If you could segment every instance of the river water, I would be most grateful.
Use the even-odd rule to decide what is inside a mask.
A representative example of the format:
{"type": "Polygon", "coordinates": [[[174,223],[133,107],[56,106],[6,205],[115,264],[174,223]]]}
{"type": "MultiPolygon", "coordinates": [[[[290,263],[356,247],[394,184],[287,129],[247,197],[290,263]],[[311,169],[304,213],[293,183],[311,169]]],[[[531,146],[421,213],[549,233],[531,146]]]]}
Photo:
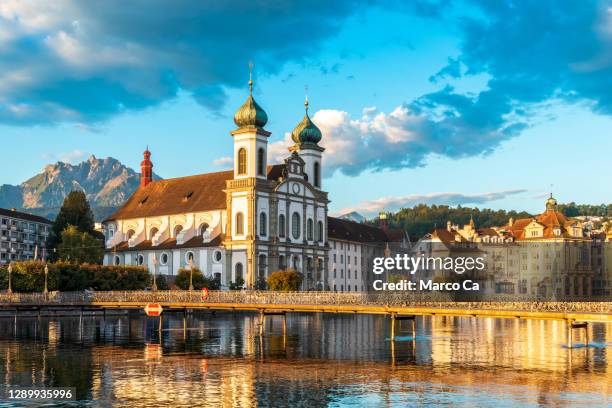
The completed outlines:
{"type": "MultiPolygon", "coordinates": [[[[138,315],[107,317],[5,317],[0,318],[0,387],[29,386],[75,387],[79,401],[71,404],[75,406],[160,407],[214,407],[287,406],[291,407],[398,406],[501,407],[528,406],[612,406],[612,325],[594,324],[589,329],[592,346],[568,350],[564,323],[552,321],[435,317],[417,318],[415,339],[410,321],[400,322],[395,343],[389,341],[389,322],[386,316],[300,314],[288,315],[285,327],[282,316],[268,316],[261,336],[257,315],[249,313],[196,313],[185,315],[164,312],[160,342],[158,319],[138,315]]],[[[40,402],[18,403],[3,401],[0,406],[41,406],[40,402]]],[[[584,340],[577,330],[573,338],[576,344],[584,340]]]]}

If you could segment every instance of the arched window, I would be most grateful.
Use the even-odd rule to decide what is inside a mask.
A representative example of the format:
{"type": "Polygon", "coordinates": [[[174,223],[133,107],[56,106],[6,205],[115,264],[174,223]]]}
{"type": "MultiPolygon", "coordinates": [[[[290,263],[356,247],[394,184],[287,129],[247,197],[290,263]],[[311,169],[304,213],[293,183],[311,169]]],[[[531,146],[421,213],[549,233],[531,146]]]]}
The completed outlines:
{"type": "Polygon", "coordinates": [[[259,231],[260,236],[265,237],[267,234],[267,220],[266,213],[263,212],[260,214],[259,231]]]}
{"type": "Polygon", "coordinates": [[[181,225],[176,225],[174,229],[174,236],[175,238],[180,234],[183,229],[183,226],[181,225]]]}
{"type": "Polygon", "coordinates": [[[313,240],[313,221],[312,219],[308,219],[307,224],[307,239],[309,240],[313,240]]]}
{"type": "Polygon", "coordinates": [[[235,217],[235,223],[236,223],[235,227],[235,231],[236,235],[243,235],[244,233],[244,217],[242,212],[238,212],[235,217]]]}
{"type": "Polygon", "coordinates": [[[149,239],[153,239],[158,232],[158,228],[154,227],[152,228],[151,229],[149,233],[149,239]]]}
{"type": "Polygon", "coordinates": [[[117,255],[115,255],[114,258],[113,262],[115,266],[116,266],[120,265],[121,261],[121,258],[117,255]]]}
{"type": "Polygon", "coordinates": [[[315,162],[314,165],[314,183],[315,187],[320,187],[321,184],[320,179],[320,166],[319,162],[315,162]]]}
{"type": "Polygon", "coordinates": [[[283,255],[279,255],[279,269],[282,270],[286,269],[285,258],[285,256],[283,255]]]}
{"type": "Polygon", "coordinates": [[[259,277],[261,278],[265,277],[265,272],[267,265],[266,259],[266,255],[264,254],[260,254],[258,259],[258,263],[259,277]]]}
{"type": "Polygon", "coordinates": [[[238,281],[239,279],[243,279],[243,267],[242,263],[237,263],[235,266],[235,281],[238,281]]]}
{"type": "Polygon", "coordinates": [[[138,254],[137,259],[137,265],[143,265],[144,263],[144,256],[142,254],[138,254]]]}
{"type": "Polygon", "coordinates": [[[247,152],[245,148],[240,148],[238,152],[237,163],[238,175],[242,175],[247,173],[247,152]]]}
{"type": "Polygon", "coordinates": [[[284,214],[280,214],[279,216],[278,229],[278,235],[280,238],[284,238],[285,236],[285,216],[284,214]]]}
{"type": "Polygon", "coordinates": [[[323,242],[323,223],[322,221],[318,221],[318,225],[317,232],[318,237],[317,238],[319,242],[323,242]]]}
{"type": "Polygon", "coordinates": [[[299,239],[300,235],[300,229],[301,231],[300,224],[300,215],[296,212],[294,212],[292,216],[292,235],[294,239],[299,239]]]}
{"type": "Polygon", "coordinates": [[[265,175],[265,152],[263,148],[259,148],[258,150],[257,159],[257,174],[262,176],[265,175]]]}
{"type": "Polygon", "coordinates": [[[299,270],[299,258],[296,254],[293,258],[292,266],[296,271],[299,270]]]}

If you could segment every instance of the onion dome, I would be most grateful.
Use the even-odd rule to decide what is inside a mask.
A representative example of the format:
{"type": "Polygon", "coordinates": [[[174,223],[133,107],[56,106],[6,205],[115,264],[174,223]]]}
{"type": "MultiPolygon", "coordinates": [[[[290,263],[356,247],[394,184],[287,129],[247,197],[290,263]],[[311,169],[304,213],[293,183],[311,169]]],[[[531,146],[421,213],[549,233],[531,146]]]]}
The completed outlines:
{"type": "Polygon", "coordinates": [[[322,134],[319,128],[313,123],[309,117],[308,113],[309,103],[307,98],[305,104],[305,108],[306,112],[304,117],[300,123],[296,126],[291,135],[292,139],[296,144],[301,145],[315,145],[322,139],[322,134]]]}
{"type": "Polygon", "coordinates": [[[552,192],[549,197],[546,201],[546,209],[549,210],[556,210],[557,206],[557,200],[552,196],[552,192]]]}
{"type": "Polygon", "coordinates": [[[266,113],[255,101],[252,95],[253,84],[252,77],[249,81],[249,88],[250,92],[246,101],[236,112],[234,116],[234,122],[239,128],[252,127],[263,128],[266,124],[268,120],[268,117],[266,113]]]}

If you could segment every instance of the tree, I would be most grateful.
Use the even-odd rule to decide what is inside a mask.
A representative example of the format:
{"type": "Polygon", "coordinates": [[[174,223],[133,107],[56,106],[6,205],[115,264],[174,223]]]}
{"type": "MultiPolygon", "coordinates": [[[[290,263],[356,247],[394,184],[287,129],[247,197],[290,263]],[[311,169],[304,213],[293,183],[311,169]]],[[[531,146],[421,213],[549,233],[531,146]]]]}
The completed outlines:
{"type": "Polygon", "coordinates": [[[262,276],[260,276],[255,283],[255,290],[266,290],[267,288],[267,283],[266,279],[262,276]]]}
{"type": "MultiPolygon", "coordinates": [[[[57,249],[61,241],[61,233],[70,225],[75,226],[78,231],[87,233],[102,240],[103,235],[94,229],[94,221],[92,211],[84,193],[81,191],[71,191],[64,200],[61,209],[54,222],[51,229],[47,244],[47,249],[57,249]]],[[[54,253],[50,251],[52,258],[54,253]]]]}
{"type": "Polygon", "coordinates": [[[235,282],[230,282],[229,289],[232,290],[239,290],[243,289],[245,282],[243,278],[241,277],[237,277],[235,282]]]}
{"type": "Polygon", "coordinates": [[[269,289],[273,291],[295,291],[299,290],[302,283],[302,275],[296,271],[292,269],[288,269],[271,273],[267,281],[269,289]]]}
{"type": "MultiPolygon", "coordinates": [[[[201,271],[197,268],[193,268],[193,285],[194,289],[199,290],[203,288],[206,288],[210,290],[220,290],[220,283],[218,279],[205,277],[201,271]]],[[[190,276],[191,272],[189,268],[181,268],[178,272],[177,276],[174,283],[178,287],[185,290],[189,289],[190,276]]]]}
{"type": "Polygon", "coordinates": [[[82,263],[102,263],[104,252],[104,243],[86,232],[80,232],[75,225],[68,225],[68,227],[62,232],[57,254],[60,259],[71,262],[82,263]]]}

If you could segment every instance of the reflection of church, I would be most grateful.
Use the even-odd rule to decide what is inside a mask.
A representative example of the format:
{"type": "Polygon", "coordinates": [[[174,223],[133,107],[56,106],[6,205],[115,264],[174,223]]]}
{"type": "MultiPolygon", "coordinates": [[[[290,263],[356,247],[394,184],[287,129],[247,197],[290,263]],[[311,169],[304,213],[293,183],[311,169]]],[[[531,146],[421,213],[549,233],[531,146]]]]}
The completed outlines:
{"type": "Polygon", "coordinates": [[[322,187],[323,157],[324,148],[320,147],[321,132],[309,117],[307,100],[305,116],[292,132],[293,145],[283,164],[267,165],[268,132],[264,128],[269,118],[252,96],[253,81],[249,81],[250,93],[245,103],[237,111],[233,119],[237,128],[231,132],[234,142],[234,170],[156,181],[152,179],[152,164],[149,150],[145,151],[142,163],[141,186],[115,214],[105,221],[106,245],[105,264],[143,265],[162,274],[175,275],[179,269],[187,267],[190,261],[207,275],[220,279],[224,287],[242,277],[247,287],[253,287],[258,277],[265,277],[275,270],[293,268],[304,275],[303,289],[364,290],[365,271],[368,260],[360,256],[362,243],[379,247],[389,236],[381,229],[327,217],[328,197],[322,187]],[[330,265],[330,249],[334,258],[342,258],[342,264],[337,259],[330,265]],[[346,247],[353,251],[345,260],[346,247]],[[341,247],[344,252],[336,256],[341,247]]]}

